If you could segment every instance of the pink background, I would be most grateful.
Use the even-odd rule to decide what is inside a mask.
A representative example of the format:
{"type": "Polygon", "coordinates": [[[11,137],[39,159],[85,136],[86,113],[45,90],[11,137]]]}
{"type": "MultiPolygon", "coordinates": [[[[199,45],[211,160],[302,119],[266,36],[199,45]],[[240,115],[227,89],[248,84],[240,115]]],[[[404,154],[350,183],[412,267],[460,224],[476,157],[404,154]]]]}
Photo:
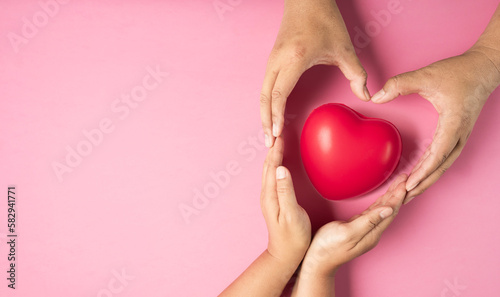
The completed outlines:
{"type": "MultiPolygon", "coordinates": [[[[210,1],[73,1],[59,5],[56,13],[44,20],[39,1],[1,1],[0,5],[0,180],[3,196],[0,200],[0,296],[216,296],[266,248],[267,232],[259,207],[261,169],[266,152],[260,131],[259,94],[267,59],[279,27],[283,8],[282,1],[224,1],[233,8],[219,15],[210,1]],[[6,186],[17,185],[18,290],[7,289],[6,186]],[[56,163],[64,164],[68,147],[86,146],[83,131],[95,130],[104,118],[114,127],[71,171],[63,174],[60,182],[52,166],[56,163]],[[118,101],[132,90],[139,92],[148,67],[170,73],[147,91],[146,99],[131,108],[118,101]],[[16,48],[8,39],[14,35],[23,36],[24,17],[31,22],[36,15],[39,29],[16,48]],[[230,182],[213,188],[212,174],[227,170],[232,167],[230,182]],[[209,202],[193,204],[194,191],[202,191],[209,187],[209,202]],[[186,205],[200,208],[185,221],[178,207],[186,205]],[[119,276],[123,272],[130,277],[123,279],[119,276]]],[[[495,296],[500,290],[500,238],[496,229],[500,224],[498,192],[500,93],[496,91],[487,103],[461,156],[439,182],[403,209],[375,249],[341,268],[337,278],[337,296],[495,296]]],[[[338,1],[353,39],[359,29],[372,35],[369,41],[354,39],[360,58],[368,72],[372,95],[392,75],[424,66],[433,61],[461,53],[477,40],[499,1],[421,1],[401,0],[401,11],[381,26],[370,12],[385,10],[391,0],[373,1],[338,1]]],[[[338,69],[322,66],[307,70],[289,99],[285,165],[291,169],[300,203],[306,208],[316,229],[327,221],[347,218],[363,210],[387,189],[387,183],[365,197],[339,202],[328,202],[317,195],[304,173],[298,153],[298,137],[309,111],[326,102],[342,102],[371,117],[380,117],[392,121],[403,135],[403,162],[398,171],[408,172],[433,134],[438,117],[432,105],[417,96],[408,96],[382,106],[356,100],[338,69]]]]}

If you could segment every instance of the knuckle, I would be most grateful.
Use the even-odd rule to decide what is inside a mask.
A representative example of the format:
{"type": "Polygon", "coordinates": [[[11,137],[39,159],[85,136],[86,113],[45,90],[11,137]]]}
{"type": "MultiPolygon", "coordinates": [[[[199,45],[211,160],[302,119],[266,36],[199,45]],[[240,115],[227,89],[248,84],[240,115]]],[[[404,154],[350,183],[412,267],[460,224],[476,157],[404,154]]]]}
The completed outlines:
{"type": "Polygon", "coordinates": [[[365,69],[363,67],[359,75],[359,77],[363,79],[363,80],[367,80],[368,76],[368,75],[365,69]]]}
{"type": "Polygon", "coordinates": [[[367,223],[369,224],[367,225],[371,228],[369,229],[373,229],[377,226],[377,222],[375,221],[371,218],[370,218],[367,223]]]}
{"type": "Polygon", "coordinates": [[[345,234],[350,233],[350,229],[348,225],[344,223],[342,224],[341,224],[337,227],[338,229],[338,233],[341,234],[345,234]]]}
{"type": "Polygon", "coordinates": [[[280,55],[282,47],[282,46],[281,42],[280,44],[276,44],[271,51],[269,57],[268,62],[271,63],[277,60],[280,55]]]}
{"type": "Polygon", "coordinates": [[[421,167],[429,174],[431,173],[444,163],[447,159],[449,155],[449,153],[444,153],[432,151],[429,154],[429,162],[424,162],[421,167]]]}
{"type": "Polygon", "coordinates": [[[338,226],[338,231],[336,235],[336,239],[341,242],[345,242],[352,241],[353,237],[352,233],[353,233],[351,229],[346,224],[342,224],[338,226]]]}
{"type": "Polygon", "coordinates": [[[260,101],[261,105],[268,105],[270,103],[270,99],[268,95],[264,93],[261,93],[260,96],[260,101]]]}
{"type": "Polygon", "coordinates": [[[365,84],[368,76],[367,75],[366,71],[360,66],[355,68],[354,68],[349,75],[350,76],[346,76],[350,81],[354,81],[363,83],[364,84],[365,84]]]}
{"type": "Polygon", "coordinates": [[[295,42],[294,44],[289,47],[287,52],[288,52],[289,57],[294,61],[302,61],[305,59],[308,50],[306,45],[305,45],[301,42],[295,42]]]}
{"type": "Polygon", "coordinates": [[[391,88],[397,89],[400,81],[401,80],[401,76],[400,75],[396,75],[388,80],[387,85],[390,89],[391,88]]]}
{"type": "Polygon", "coordinates": [[[441,176],[447,171],[449,167],[445,166],[441,166],[443,167],[438,168],[438,175],[441,176]]]}
{"type": "Polygon", "coordinates": [[[272,100],[278,99],[282,97],[282,93],[281,90],[277,89],[274,89],[272,92],[271,96],[272,100]]]}
{"type": "Polygon", "coordinates": [[[438,83],[434,76],[435,76],[432,67],[425,67],[414,71],[405,73],[404,75],[410,76],[417,80],[418,80],[421,85],[421,87],[429,93],[432,93],[436,91],[438,83]]]}
{"type": "Polygon", "coordinates": [[[444,163],[447,159],[448,158],[448,154],[446,153],[442,155],[440,161],[439,165],[440,163],[440,165],[443,164],[444,164],[444,163]]]}
{"type": "Polygon", "coordinates": [[[350,242],[352,241],[352,237],[349,233],[345,232],[341,232],[335,236],[337,237],[335,238],[337,242],[343,242],[341,243],[350,242]]]}
{"type": "Polygon", "coordinates": [[[286,195],[290,193],[290,191],[288,187],[281,185],[283,186],[278,186],[277,189],[277,193],[280,195],[286,195]]]}
{"type": "Polygon", "coordinates": [[[298,60],[302,60],[304,59],[306,55],[307,49],[304,45],[300,44],[296,44],[293,49],[292,53],[292,57],[298,60]]]}

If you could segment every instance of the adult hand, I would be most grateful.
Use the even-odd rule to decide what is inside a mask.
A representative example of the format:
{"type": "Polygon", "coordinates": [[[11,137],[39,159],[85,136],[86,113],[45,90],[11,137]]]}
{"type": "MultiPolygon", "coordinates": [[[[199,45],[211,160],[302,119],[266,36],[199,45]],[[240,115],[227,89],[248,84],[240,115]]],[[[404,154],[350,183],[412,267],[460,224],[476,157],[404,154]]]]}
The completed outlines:
{"type": "Polygon", "coordinates": [[[382,89],[373,96],[372,103],[386,103],[401,95],[416,93],[431,102],[439,114],[438,124],[432,142],[413,169],[406,184],[408,193],[405,204],[424,191],[439,179],[458,157],[465,145],[483,106],[489,96],[499,83],[499,71],[480,47],[474,47],[462,55],[439,61],[418,70],[400,74],[389,79],[382,89]]]}
{"type": "Polygon", "coordinates": [[[315,65],[321,64],[338,66],[350,83],[351,88],[354,94],[361,99],[367,101],[371,98],[366,86],[367,75],[356,54],[343,20],[334,0],[287,0],[282,21],[276,41],[270,55],[261,92],[260,101],[261,117],[266,139],[265,143],[267,147],[272,147],[275,138],[282,134],[284,123],[284,113],[287,98],[303,72],[315,65]]]}
{"type": "Polygon", "coordinates": [[[265,161],[263,174],[261,198],[261,205],[263,214],[265,219],[269,234],[269,238],[267,251],[271,255],[284,263],[293,263],[298,265],[303,258],[311,240],[311,224],[308,216],[306,212],[297,202],[290,173],[285,167],[281,166],[283,155],[283,139],[280,137],[276,139],[274,147],[269,151],[265,161]]]}

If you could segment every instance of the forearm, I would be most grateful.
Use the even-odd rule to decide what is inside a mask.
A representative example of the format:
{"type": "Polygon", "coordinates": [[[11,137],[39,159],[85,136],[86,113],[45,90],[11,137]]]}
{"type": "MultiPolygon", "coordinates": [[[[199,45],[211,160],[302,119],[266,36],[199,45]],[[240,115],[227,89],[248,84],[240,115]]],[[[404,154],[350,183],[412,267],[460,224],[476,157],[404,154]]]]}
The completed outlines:
{"type": "Polygon", "coordinates": [[[476,51],[481,53],[488,58],[492,65],[492,83],[496,84],[497,87],[500,83],[500,5],[499,5],[493,15],[488,25],[483,33],[469,51],[476,51]]]}
{"type": "Polygon", "coordinates": [[[339,11],[335,0],[286,0],[284,1],[285,5],[285,8],[294,6],[296,7],[300,7],[303,9],[309,9],[314,10],[323,9],[339,11]]]}
{"type": "Polygon", "coordinates": [[[308,269],[308,267],[303,267],[300,272],[292,292],[292,297],[335,297],[335,282],[334,273],[329,274],[318,271],[314,269],[308,269]]]}
{"type": "Polygon", "coordinates": [[[345,25],[342,16],[336,3],[336,1],[332,0],[285,0],[285,7],[284,11],[285,15],[289,15],[290,19],[302,18],[305,14],[306,15],[313,17],[314,21],[318,23],[322,23],[331,24],[335,26],[340,26],[345,29],[345,25]]]}
{"type": "Polygon", "coordinates": [[[329,256],[323,248],[320,252],[310,249],[304,259],[292,292],[292,297],[335,297],[335,275],[338,269],[338,266],[333,264],[328,261],[329,256]]]}
{"type": "Polygon", "coordinates": [[[300,259],[294,262],[285,263],[274,257],[266,250],[227,288],[219,295],[220,297],[227,296],[249,297],[260,296],[264,297],[273,296],[280,296],[284,288],[300,263],[300,259]]]}
{"type": "Polygon", "coordinates": [[[492,57],[499,66],[500,64],[500,54],[499,56],[500,50],[500,5],[499,5],[493,15],[490,21],[485,30],[479,38],[474,47],[481,47],[491,50],[492,57]]]}

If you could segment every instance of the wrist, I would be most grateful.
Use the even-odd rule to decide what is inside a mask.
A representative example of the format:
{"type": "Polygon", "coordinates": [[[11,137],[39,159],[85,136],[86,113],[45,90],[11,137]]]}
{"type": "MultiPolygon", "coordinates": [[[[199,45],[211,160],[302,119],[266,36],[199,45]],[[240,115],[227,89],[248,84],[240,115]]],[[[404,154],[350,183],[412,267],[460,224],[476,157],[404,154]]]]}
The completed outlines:
{"type": "Polygon", "coordinates": [[[293,291],[292,296],[309,296],[313,297],[322,296],[335,296],[335,274],[327,273],[321,270],[315,269],[310,270],[308,269],[306,260],[305,259],[301,266],[293,291]]]}
{"type": "Polygon", "coordinates": [[[334,279],[336,273],[340,267],[340,265],[333,264],[328,262],[327,260],[322,257],[316,257],[308,253],[304,259],[301,266],[300,273],[302,278],[306,278],[311,277],[317,279],[317,278],[322,279],[334,279]]]}
{"type": "Polygon", "coordinates": [[[290,4],[296,4],[294,3],[300,4],[298,3],[304,4],[311,5],[311,3],[315,4],[315,5],[319,4],[330,5],[336,5],[336,0],[286,0],[284,1],[285,5],[290,4]]]}
{"type": "Polygon", "coordinates": [[[279,257],[275,255],[267,249],[263,253],[270,263],[275,266],[280,268],[283,271],[291,272],[290,276],[294,273],[302,260],[302,257],[295,256],[291,256],[279,257]]]}
{"type": "Polygon", "coordinates": [[[489,89],[490,93],[500,84],[500,50],[496,49],[478,41],[475,45],[468,50],[465,54],[471,56],[475,56],[475,60],[471,63],[475,63],[481,69],[480,74],[478,72],[478,76],[481,77],[485,85],[485,87],[489,89]]]}
{"type": "MultiPolygon", "coordinates": [[[[285,12],[294,13],[301,15],[308,15],[315,19],[319,18],[327,22],[326,18],[341,18],[336,1],[330,0],[285,0],[284,4],[285,12]]],[[[331,19],[327,21],[332,22],[331,19]]]]}

